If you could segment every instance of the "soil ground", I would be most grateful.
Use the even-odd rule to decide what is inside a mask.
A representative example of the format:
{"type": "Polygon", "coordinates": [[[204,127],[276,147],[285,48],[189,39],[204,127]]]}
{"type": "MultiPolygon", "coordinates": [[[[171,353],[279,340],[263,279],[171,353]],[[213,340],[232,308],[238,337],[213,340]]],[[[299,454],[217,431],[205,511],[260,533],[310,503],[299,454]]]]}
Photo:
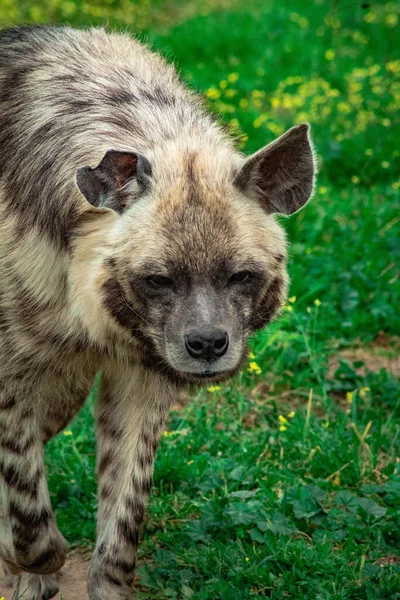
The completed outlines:
{"type": "MultiPolygon", "coordinates": [[[[60,591],[55,600],[87,600],[88,598],[86,588],[86,572],[88,565],[88,561],[83,561],[81,557],[76,555],[72,555],[68,559],[61,573],[60,580],[60,591]]],[[[4,596],[4,600],[11,600],[12,592],[10,588],[6,586],[5,578],[0,571],[0,599],[4,596]]]]}

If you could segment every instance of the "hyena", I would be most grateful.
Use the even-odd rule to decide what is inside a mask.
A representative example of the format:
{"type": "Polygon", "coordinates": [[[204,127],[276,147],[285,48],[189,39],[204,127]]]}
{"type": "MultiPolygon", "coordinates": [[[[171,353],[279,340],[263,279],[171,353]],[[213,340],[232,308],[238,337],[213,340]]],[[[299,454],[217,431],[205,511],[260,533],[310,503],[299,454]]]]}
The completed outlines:
{"type": "Polygon", "coordinates": [[[308,201],[313,189],[314,163],[307,123],[297,126],[249,158],[243,156],[221,126],[207,112],[200,98],[182,84],[173,66],[142,44],[123,34],[108,34],[100,28],[81,32],[68,27],[21,27],[0,32],[0,498],[0,555],[6,569],[14,576],[14,599],[45,600],[57,594],[56,572],[62,567],[67,549],[52,512],[43,463],[44,444],[68,424],[84,402],[96,374],[101,370],[101,387],[97,401],[97,420],[99,496],[97,542],[88,571],[89,600],[127,600],[131,598],[139,529],[152,482],[154,456],[169,407],[182,387],[221,381],[237,373],[246,358],[249,334],[266,325],[277,313],[287,294],[286,238],[274,215],[295,213],[308,201]]]}

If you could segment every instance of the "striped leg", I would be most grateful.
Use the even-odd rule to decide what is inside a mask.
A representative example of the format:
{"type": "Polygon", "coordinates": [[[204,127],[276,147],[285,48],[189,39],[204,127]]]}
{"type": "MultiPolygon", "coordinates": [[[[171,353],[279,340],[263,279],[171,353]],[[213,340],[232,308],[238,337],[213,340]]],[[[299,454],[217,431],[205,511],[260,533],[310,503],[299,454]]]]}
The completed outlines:
{"type": "Polygon", "coordinates": [[[170,385],[156,376],[137,367],[108,374],[103,372],[103,381],[99,399],[97,427],[98,435],[98,458],[99,490],[98,539],[88,574],[89,600],[131,600],[139,530],[152,482],[154,457],[166,415],[174,393],[170,385]]]}
{"type": "MultiPolygon", "coordinates": [[[[39,575],[55,573],[64,563],[67,544],[57,528],[51,508],[43,461],[43,436],[38,413],[38,404],[32,401],[31,394],[19,391],[18,396],[3,387],[0,392],[0,492],[2,503],[3,522],[0,526],[1,531],[0,558],[5,560],[12,572],[23,572],[39,575]]],[[[27,581],[32,589],[30,600],[42,600],[46,597],[43,590],[46,578],[29,577],[22,573],[17,579],[16,585],[20,587],[27,581]]],[[[20,589],[20,594],[25,590],[20,589]]]]}

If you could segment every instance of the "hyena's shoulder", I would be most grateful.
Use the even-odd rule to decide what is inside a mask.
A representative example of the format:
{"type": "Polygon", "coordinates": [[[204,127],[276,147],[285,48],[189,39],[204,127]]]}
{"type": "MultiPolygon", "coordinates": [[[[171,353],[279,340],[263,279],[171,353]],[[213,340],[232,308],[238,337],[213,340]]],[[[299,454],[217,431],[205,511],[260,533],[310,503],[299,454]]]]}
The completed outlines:
{"type": "Polygon", "coordinates": [[[108,34],[102,29],[81,31],[66,27],[23,27],[0,32],[0,202],[4,205],[6,217],[17,219],[19,233],[30,232],[35,228],[61,249],[68,246],[73,227],[86,204],[76,185],[76,171],[81,165],[96,165],[109,148],[137,151],[145,154],[146,150],[166,139],[173,139],[192,124],[201,122],[200,129],[214,128],[211,121],[204,112],[195,96],[182,85],[175,69],[160,56],[151,52],[147,47],[123,34],[108,34]]]}

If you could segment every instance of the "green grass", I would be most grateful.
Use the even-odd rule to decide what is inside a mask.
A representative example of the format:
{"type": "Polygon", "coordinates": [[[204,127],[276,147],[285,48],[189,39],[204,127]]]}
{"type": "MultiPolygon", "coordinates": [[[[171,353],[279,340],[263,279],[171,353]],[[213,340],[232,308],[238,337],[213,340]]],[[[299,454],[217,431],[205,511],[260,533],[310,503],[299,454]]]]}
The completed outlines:
{"type": "MultiPolygon", "coordinates": [[[[216,111],[247,153],[257,149],[294,123],[310,120],[321,169],[314,199],[304,211],[284,223],[291,243],[291,299],[280,320],[251,341],[254,354],[243,374],[217,391],[203,390],[172,412],[170,425],[162,440],[155,469],[155,486],[142,536],[137,599],[245,600],[255,597],[298,600],[392,600],[400,598],[400,421],[399,414],[400,382],[386,371],[371,372],[359,363],[340,361],[340,350],[356,346],[390,356],[398,356],[400,277],[399,196],[400,83],[399,6],[390,2],[370,3],[369,9],[349,1],[304,3],[252,0],[246,3],[211,0],[188,3],[135,2],[48,2],[45,7],[29,0],[18,4],[11,0],[0,9],[0,22],[43,21],[102,24],[106,18],[113,27],[144,30],[143,36],[178,65],[189,84],[207,95],[211,110],[216,111]],[[335,373],[332,368],[332,355],[339,366],[335,373]]],[[[95,392],[68,431],[49,443],[47,455],[51,493],[61,530],[74,545],[93,545],[95,533],[96,483],[94,474],[95,444],[92,414],[95,392]]]]}

